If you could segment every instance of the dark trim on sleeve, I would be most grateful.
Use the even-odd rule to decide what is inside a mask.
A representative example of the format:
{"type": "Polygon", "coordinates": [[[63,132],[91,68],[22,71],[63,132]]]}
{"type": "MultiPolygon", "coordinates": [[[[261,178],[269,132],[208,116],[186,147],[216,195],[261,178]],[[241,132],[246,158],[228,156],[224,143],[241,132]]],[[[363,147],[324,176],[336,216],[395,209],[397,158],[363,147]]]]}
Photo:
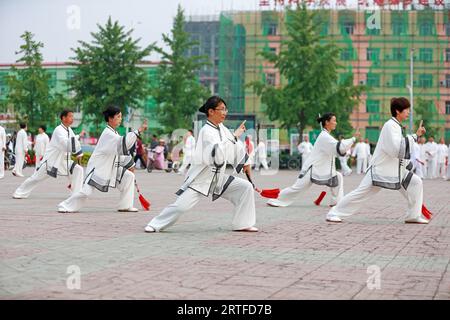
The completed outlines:
{"type": "Polygon", "coordinates": [[[403,138],[405,139],[405,152],[404,159],[410,159],[411,155],[410,152],[410,148],[409,141],[408,137],[403,138]]]}
{"type": "Polygon", "coordinates": [[[126,145],[126,135],[122,137],[122,149],[123,155],[128,155],[128,151],[126,145]]]}
{"type": "Polygon", "coordinates": [[[57,169],[56,167],[52,167],[49,171],[47,168],[47,174],[52,177],[55,178],[57,177],[57,169]]]}
{"type": "Polygon", "coordinates": [[[218,195],[213,193],[212,197],[212,201],[214,201],[221,197],[231,183],[235,178],[234,176],[229,176],[227,180],[222,189],[221,193],[218,195]]]}
{"type": "Polygon", "coordinates": [[[405,190],[407,190],[408,187],[412,178],[413,175],[414,174],[410,171],[402,182],[402,185],[405,190]]]}
{"type": "Polygon", "coordinates": [[[73,171],[76,165],[76,162],[73,162],[69,170],[69,173],[72,174],[73,174],[73,171]]]}
{"type": "Polygon", "coordinates": [[[71,143],[72,153],[73,155],[76,151],[75,142],[75,137],[71,137],[71,143]]]}
{"type": "Polygon", "coordinates": [[[343,157],[347,154],[345,152],[343,153],[340,152],[340,149],[341,141],[339,141],[336,146],[336,150],[338,154],[339,155],[343,157]]]}
{"type": "Polygon", "coordinates": [[[247,161],[249,157],[250,156],[246,153],[244,157],[241,161],[236,167],[236,172],[239,173],[240,173],[242,169],[247,161]]]}

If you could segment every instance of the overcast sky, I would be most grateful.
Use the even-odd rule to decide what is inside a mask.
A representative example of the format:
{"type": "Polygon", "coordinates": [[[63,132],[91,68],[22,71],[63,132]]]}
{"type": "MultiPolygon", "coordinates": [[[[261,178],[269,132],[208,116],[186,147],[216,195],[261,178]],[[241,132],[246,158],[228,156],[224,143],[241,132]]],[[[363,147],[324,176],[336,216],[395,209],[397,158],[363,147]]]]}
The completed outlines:
{"type": "MultiPolygon", "coordinates": [[[[141,38],[141,47],[156,41],[161,46],[161,33],[169,33],[178,4],[184,8],[186,16],[212,14],[217,14],[221,11],[238,10],[259,10],[259,0],[111,0],[0,0],[0,63],[14,63],[19,58],[15,54],[22,42],[20,36],[26,30],[30,31],[35,34],[35,39],[44,43],[43,54],[45,62],[62,62],[67,61],[74,55],[70,49],[77,46],[77,40],[91,41],[90,32],[97,31],[97,23],[104,24],[109,16],[128,28],[134,27],[133,38],[141,38]]],[[[155,54],[147,58],[150,60],[159,60],[159,56],[155,54]]],[[[347,4],[355,4],[357,0],[347,0],[347,4]]],[[[272,4],[274,0],[268,0],[272,4]]]]}

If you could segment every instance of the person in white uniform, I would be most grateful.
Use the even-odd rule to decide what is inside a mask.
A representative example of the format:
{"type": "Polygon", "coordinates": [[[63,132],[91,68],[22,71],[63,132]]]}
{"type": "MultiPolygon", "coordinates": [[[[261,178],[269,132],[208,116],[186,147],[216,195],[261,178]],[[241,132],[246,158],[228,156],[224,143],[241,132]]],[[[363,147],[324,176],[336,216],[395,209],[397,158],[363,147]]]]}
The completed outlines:
{"type": "Polygon", "coordinates": [[[230,201],[235,206],[231,225],[233,231],[255,232],[259,230],[254,226],[256,221],[254,190],[252,184],[248,181],[225,173],[227,164],[232,165],[238,174],[243,170],[249,175],[252,169],[248,161],[248,155],[245,151],[245,145],[238,139],[245,132],[245,120],[233,133],[222,124],[227,114],[227,107],[225,101],[217,96],[211,96],[199,110],[207,115],[207,123],[200,129],[192,165],[183,184],[176,193],[178,197],[175,202],[163,209],[161,213],[152,219],[145,228],[146,232],[158,232],[166,229],[175,223],[181,215],[185,213],[195,206],[202,197],[212,197],[212,202],[221,197],[230,201]]]}
{"type": "MultiPolygon", "coordinates": [[[[330,201],[330,206],[334,205],[343,197],[343,177],[341,173],[336,171],[335,160],[336,156],[344,156],[356,140],[355,137],[339,141],[330,134],[335,129],[337,124],[335,113],[327,113],[316,120],[321,123],[323,128],[315,143],[311,153],[307,159],[303,164],[299,176],[293,186],[283,189],[280,193],[278,199],[269,199],[267,204],[276,207],[286,207],[292,204],[295,198],[300,195],[314,184],[330,187],[332,196],[330,201]]],[[[355,136],[360,136],[359,130],[355,134],[355,136]]]]}
{"type": "Polygon", "coordinates": [[[298,145],[298,150],[301,155],[302,159],[302,165],[306,162],[313,149],[313,146],[309,140],[309,136],[307,135],[305,135],[302,142],[298,145]]]}
{"type": "Polygon", "coordinates": [[[134,163],[133,158],[129,151],[140,136],[141,133],[147,129],[147,121],[137,130],[127,133],[126,136],[121,136],[116,130],[122,121],[122,114],[120,109],[115,106],[109,106],[103,113],[107,125],[99,138],[96,146],[88,162],[86,170],[86,177],[81,190],[73,194],[67,199],[58,205],[58,211],[63,213],[76,212],[84,206],[87,199],[91,196],[95,189],[102,192],[108,192],[110,187],[117,188],[120,192],[119,202],[117,207],[119,212],[136,212],[139,210],[133,207],[134,199],[135,175],[129,169],[134,168],[134,163]]]}
{"type": "Polygon", "coordinates": [[[260,140],[257,146],[256,152],[256,156],[255,169],[257,172],[260,168],[261,165],[264,169],[265,170],[269,170],[268,164],[267,161],[267,151],[265,143],[261,140],[260,140]]]}
{"type": "Polygon", "coordinates": [[[4,159],[6,151],[7,146],[6,143],[6,132],[4,128],[0,125],[0,179],[4,178],[4,167],[5,169],[4,159]]]}
{"type": "Polygon", "coordinates": [[[427,224],[429,221],[422,216],[423,192],[422,180],[410,170],[413,167],[411,162],[407,167],[405,159],[410,159],[411,148],[415,140],[426,132],[425,128],[421,126],[414,135],[404,137],[401,122],[409,118],[410,104],[407,98],[391,98],[391,110],[392,118],[385,123],[381,131],[369,168],[359,186],[342,198],[335,207],[331,208],[325,219],[330,222],[342,222],[342,217],[348,216],[357,212],[361,206],[370,201],[371,197],[379,192],[382,188],[394,190],[399,190],[401,194],[405,197],[408,203],[408,207],[405,219],[405,223],[412,223],[427,224]]]}
{"type": "Polygon", "coordinates": [[[245,138],[245,141],[246,151],[249,156],[249,160],[248,161],[251,166],[253,166],[255,157],[256,149],[255,151],[253,140],[252,142],[252,137],[251,135],[247,135],[245,138]]]}
{"type": "Polygon", "coordinates": [[[186,170],[191,163],[192,161],[193,154],[195,150],[196,141],[193,135],[193,131],[192,130],[188,130],[186,134],[184,143],[183,148],[183,161],[178,173],[183,176],[186,172],[186,170]]]}
{"type": "Polygon", "coordinates": [[[418,165],[418,168],[420,164],[420,170],[418,170],[419,173],[421,178],[424,179],[427,177],[427,160],[426,162],[427,157],[425,144],[426,140],[424,136],[418,138],[419,155],[418,158],[420,161],[418,165]]]}
{"type": "Polygon", "coordinates": [[[448,150],[447,160],[448,158],[447,165],[447,173],[446,180],[450,180],[450,143],[447,150],[448,150]]]}
{"type": "Polygon", "coordinates": [[[45,151],[50,139],[46,133],[46,127],[45,125],[41,125],[38,129],[38,134],[35,139],[34,149],[35,153],[36,161],[35,160],[36,168],[37,169],[38,168],[43,157],[45,153],[45,151]]]}
{"type": "Polygon", "coordinates": [[[15,165],[12,171],[12,174],[17,177],[24,177],[23,172],[23,165],[24,167],[26,153],[28,152],[28,139],[26,129],[27,131],[27,125],[24,123],[20,123],[20,129],[17,134],[16,138],[15,153],[15,165]]]}
{"type": "Polygon", "coordinates": [[[429,179],[433,179],[437,177],[437,145],[434,141],[434,136],[429,136],[428,141],[425,145],[425,151],[427,158],[426,157],[427,165],[427,176],[425,176],[429,179]]]}
{"type": "Polygon", "coordinates": [[[445,179],[446,177],[446,166],[448,151],[448,147],[446,146],[444,138],[440,138],[440,142],[437,146],[437,177],[445,179]]]}
{"type": "Polygon", "coordinates": [[[69,179],[70,187],[72,193],[80,191],[83,181],[83,168],[78,164],[72,160],[72,154],[79,162],[83,155],[78,137],[74,133],[70,127],[73,123],[73,119],[74,115],[73,111],[65,109],[61,112],[60,116],[61,124],[56,127],[53,133],[52,138],[47,146],[42,160],[33,175],[24,181],[14,192],[13,198],[18,199],[28,198],[35,187],[40,183],[50,177],[55,178],[58,176],[65,176],[69,179]]]}
{"type": "Polygon", "coordinates": [[[356,159],[356,173],[359,175],[364,173],[368,166],[368,160],[370,153],[370,146],[364,142],[362,138],[360,138],[353,151],[352,156],[357,158],[356,159]]]}

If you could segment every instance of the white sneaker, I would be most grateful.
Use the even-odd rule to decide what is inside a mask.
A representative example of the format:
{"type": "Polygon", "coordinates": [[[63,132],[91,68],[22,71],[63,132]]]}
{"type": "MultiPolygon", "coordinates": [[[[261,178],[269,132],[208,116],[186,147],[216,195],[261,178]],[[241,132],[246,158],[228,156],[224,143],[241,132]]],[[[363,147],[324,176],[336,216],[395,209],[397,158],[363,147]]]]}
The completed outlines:
{"type": "Polygon", "coordinates": [[[132,207],[131,208],[125,209],[118,209],[118,212],[136,212],[140,211],[136,208],[132,207]]]}
{"type": "Polygon", "coordinates": [[[267,205],[274,207],[286,207],[290,205],[290,203],[284,202],[277,199],[270,199],[267,201],[267,205]]]}
{"type": "Polygon", "coordinates": [[[413,219],[409,219],[405,220],[405,223],[423,224],[427,224],[430,222],[426,219],[421,217],[413,219]]]}
{"type": "Polygon", "coordinates": [[[28,197],[22,196],[20,196],[14,193],[12,197],[15,199],[25,199],[28,197]]]}
{"type": "Polygon", "coordinates": [[[152,227],[148,225],[147,225],[144,230],[146,231],[144,232],[151,233],[156,232],[156,230],[152,227]]]}
{"type": "Polygon", "coordinates": [[[326,219],[327,220],[325,221],[338,223],[343,222],[341,221],[343,220],[338,217],[334,215],[327,215],[326,219]]]}

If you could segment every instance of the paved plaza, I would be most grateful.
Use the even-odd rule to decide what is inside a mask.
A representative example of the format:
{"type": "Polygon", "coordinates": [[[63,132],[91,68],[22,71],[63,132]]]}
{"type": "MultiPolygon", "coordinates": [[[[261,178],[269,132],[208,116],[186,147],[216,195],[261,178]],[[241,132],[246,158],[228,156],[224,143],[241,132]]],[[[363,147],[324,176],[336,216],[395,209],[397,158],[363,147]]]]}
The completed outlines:
{"type": "MultiPolygon", "coordinates": [[[[152,203],[151,210],[137,213],[119,213],[114,210],[118,195],[117,190],[104,194],[97,192],[79,213],[63,214],[56,212],[56,205],[69,195],[66,178],[48,179],[27,200],[16,200],[11,197],[14,190],[24,179],[13,177],[8,170],[0,182],[0,299],[450,299],[450,181],[436,180],[424,180],[425,203],[435,216],[429,225],[404,224],[406,201],[399,192],[383,190],[373,197],[373,201],[365,204],[360,213],[347,218],[342,224],[327,223],[324,218],[328,208],[328,194],[319,208],[311,203],[323,189],[315,185],[289,208],[272,208],[265,205],[265,199],[256,194],[257,226],[261,231],[257,233],[231,232],[231,204],[222,198],[213,203],[205,198],[190,212],[184,215],[177,224],[164,232],[153,234],[144,233],[143,229],[149,220],[175,199],[175,193],[184,178],[174,173],[137,171],[137,180],[144,194],[152,203]]],[[[298,173],[294,171],[281,171],[276,175],[254,175],[255,183],[262,188],[286,187],[294,182],[298,173]]],[[[354,174],[344,180],[345,193],[357,186],[362,177],[354,174]]],[[[29,177],[33,169],[28,167],[24,172],[29,177]]]]}

